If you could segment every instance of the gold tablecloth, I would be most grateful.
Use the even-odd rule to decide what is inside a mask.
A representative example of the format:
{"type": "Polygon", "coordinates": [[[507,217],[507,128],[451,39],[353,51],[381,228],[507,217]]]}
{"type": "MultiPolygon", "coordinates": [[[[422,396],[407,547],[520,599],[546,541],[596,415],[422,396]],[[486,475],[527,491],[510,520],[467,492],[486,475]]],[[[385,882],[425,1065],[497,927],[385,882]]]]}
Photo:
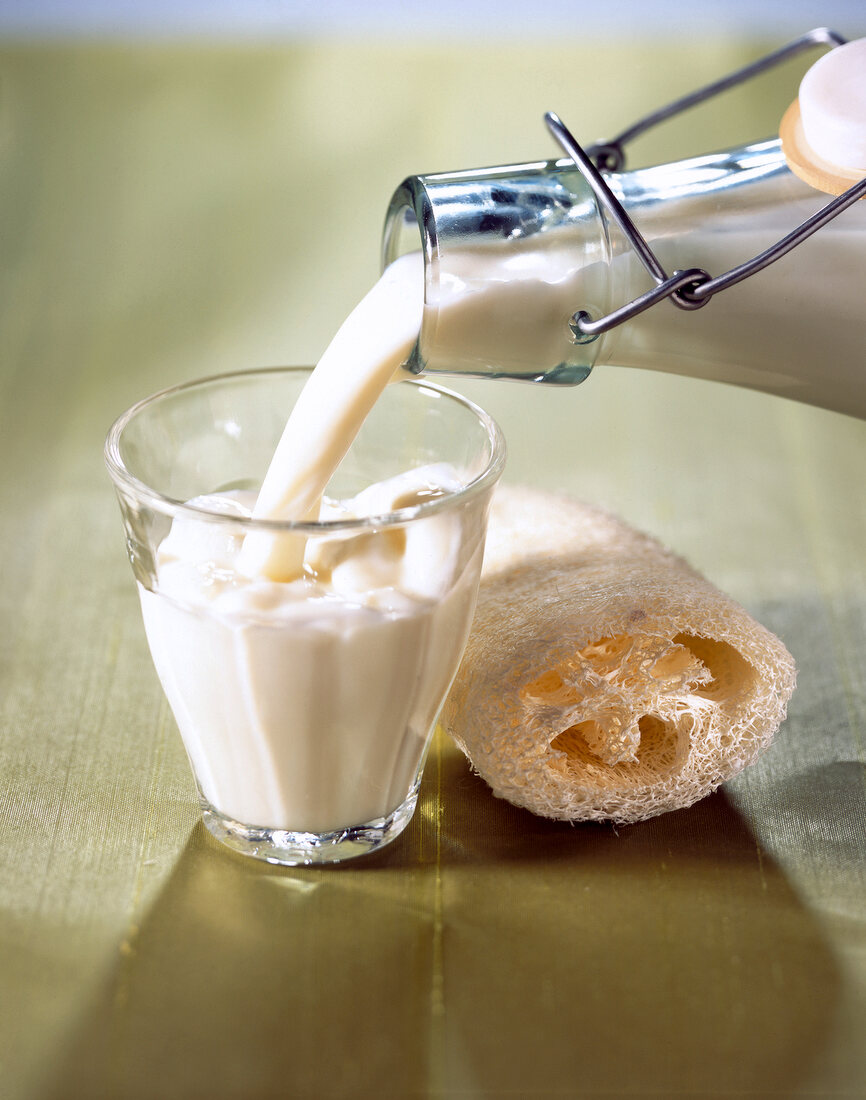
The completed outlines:
{"type": "MultiPolygon", "coordinates": [[[[866,725],[865,423],[724,386],[608,368],[574,391],[485,382],[460,385],[501,420],[511,448],[507,479],[567,490],[611,508],[679,550],[785,640],[800,664],[799,686],[778,742],[758,765],[694,808],[624,829],[550,824],[494,799],[442,736],[434,744],[415,821],[388,851],[339,869],[276,869],[229,854],[203,831],[183,749],[151,668],[101,447],[109,422],[132,401],[170,383],[241,366],[314,360],[336,325],[377,274],[380,229],[388,196],[404,174],[552,156],[541,113],[555,108],[585,141],[612,134],[648,108],[758,54],[761,44],[721,40],[713,45],[568,41],[516,44],[5,45],[0,52],[0,888],[0,1094],[4,1097],[854,1097],[866,1092],[866,884],[864,880],[864,736],[866,725]]],[[[767,135],[791,98],[801,64],[642,140],[637,159],[659,159],[767,135]]]]}

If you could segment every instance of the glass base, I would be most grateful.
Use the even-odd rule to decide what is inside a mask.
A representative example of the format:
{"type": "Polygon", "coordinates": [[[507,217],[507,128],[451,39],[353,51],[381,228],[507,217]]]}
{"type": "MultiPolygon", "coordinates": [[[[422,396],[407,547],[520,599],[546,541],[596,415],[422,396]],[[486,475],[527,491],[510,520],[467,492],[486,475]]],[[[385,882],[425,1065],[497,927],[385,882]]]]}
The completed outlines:
{"type": "Polygon", "coordinates": [[[286,830],[244,825],[222,814],[205,800],[201,800],[204,824],[214,837],[238,853],[274,864],[292,866],[336,863],[370,853],[390,843],[406,828],[415,811],[420,783],[413,788],[406,800],[388,816],[358,825],[322,833],[286,830]]]}

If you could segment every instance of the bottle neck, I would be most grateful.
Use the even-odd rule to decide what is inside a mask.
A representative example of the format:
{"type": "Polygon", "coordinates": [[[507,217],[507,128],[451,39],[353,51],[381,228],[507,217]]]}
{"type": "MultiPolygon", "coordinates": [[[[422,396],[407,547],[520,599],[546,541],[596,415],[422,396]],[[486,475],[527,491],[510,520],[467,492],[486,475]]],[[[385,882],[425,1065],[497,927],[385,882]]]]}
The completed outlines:
{"type": "Polygon", "coordinates": [[[609,306],[608,243],[594,196],[571,161],[547,162],[409,178],[396,190],[386,218],[383,253],[385,267],[404,252],[421,247],[424,256],[425,306],[421,331],[410,366],[417,371],[574,384],[586,378],[598,355],[599,344],[576,345],[568,321],[582,302],[603,313],[609,306]]]}

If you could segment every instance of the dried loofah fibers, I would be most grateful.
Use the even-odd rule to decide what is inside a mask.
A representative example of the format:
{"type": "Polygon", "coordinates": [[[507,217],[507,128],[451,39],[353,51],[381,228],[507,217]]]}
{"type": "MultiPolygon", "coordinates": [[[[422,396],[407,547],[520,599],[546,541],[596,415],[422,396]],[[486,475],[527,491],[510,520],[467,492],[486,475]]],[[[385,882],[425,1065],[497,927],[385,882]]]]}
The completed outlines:
{"type": "Polygon", "coordinates": [[[557,495],[501,486],[494,498],[478,606],[466,652],[443,713],[443,724],[496,795],[545,817],[566,820],[637,821],[694,803],[750,764],[768,746],[783,717],[796,680],[793,659],[780,641],[668,549],[605,512],[557,495]]]}

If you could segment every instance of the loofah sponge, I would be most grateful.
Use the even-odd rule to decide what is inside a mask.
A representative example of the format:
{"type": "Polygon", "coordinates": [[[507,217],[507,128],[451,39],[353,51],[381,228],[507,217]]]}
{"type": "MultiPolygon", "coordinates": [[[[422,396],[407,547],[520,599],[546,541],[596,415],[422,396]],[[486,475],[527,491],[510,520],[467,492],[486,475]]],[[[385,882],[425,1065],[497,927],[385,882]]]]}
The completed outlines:
{"type": "Polygon", "coordinates": [[[637,821],[694,803],[747,766],[768,746],[783,717],[796,680],[793,660],[782,643],[675,554],[607,513],[561,496],[501,486],[494,499],[477,610],[464,658],[443,712],[443,724],[496,795],[545,817],[566,820],[637,821]]]}

